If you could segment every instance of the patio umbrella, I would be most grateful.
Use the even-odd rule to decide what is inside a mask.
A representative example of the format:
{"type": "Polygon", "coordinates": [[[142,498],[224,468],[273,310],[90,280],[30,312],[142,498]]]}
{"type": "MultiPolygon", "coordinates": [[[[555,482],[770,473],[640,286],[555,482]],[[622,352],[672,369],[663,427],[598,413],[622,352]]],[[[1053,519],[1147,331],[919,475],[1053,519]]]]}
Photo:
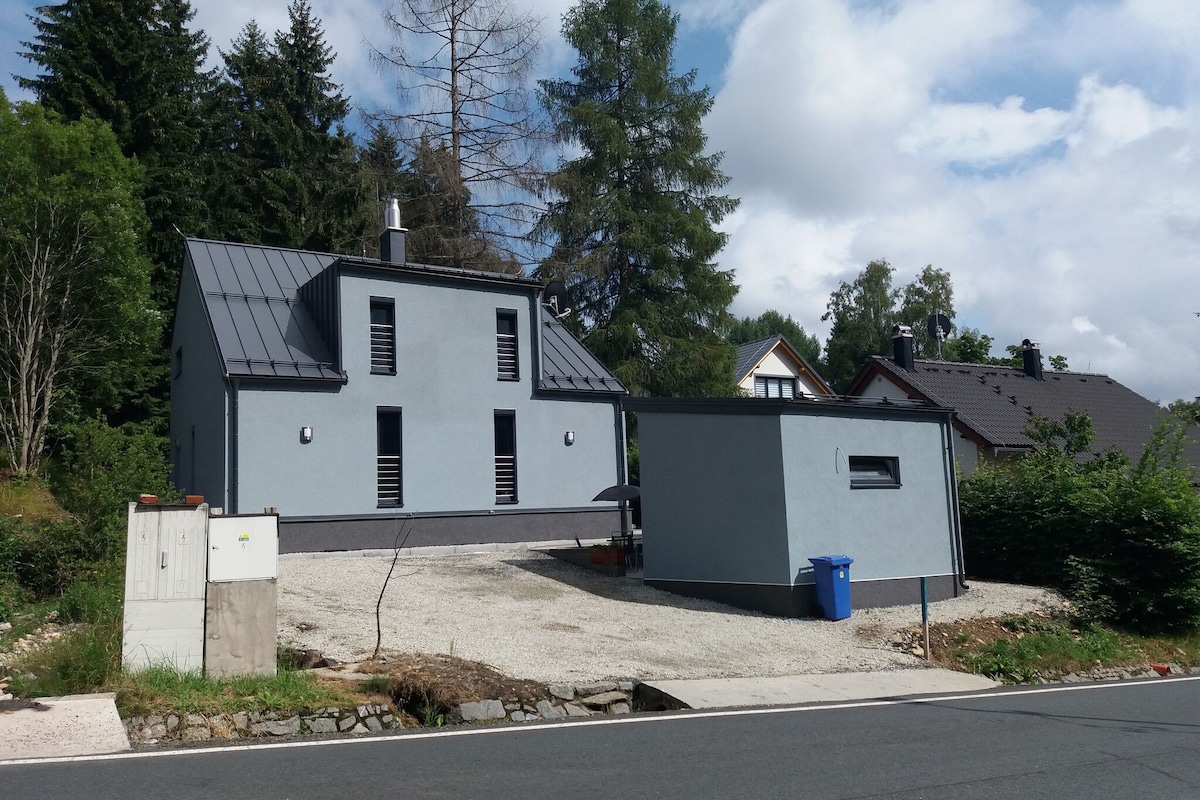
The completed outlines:
{"type": "Polygon", "coordinates": [[[630,537],[631,533],[627,529],[627,516],[626,512],[627,502],[640,497],[640,488],[629,484],[619,484],[605,488],[592,501],[618,501],[619,505],[621,532],[622,537],[630,537]]]}
{"type": "Polygon", "coordinates": [[[593,501],[626,501],[635,499],[640,497],[640,487],[627,484],[619,484],[606,488],[593,498],[593,501]]]}

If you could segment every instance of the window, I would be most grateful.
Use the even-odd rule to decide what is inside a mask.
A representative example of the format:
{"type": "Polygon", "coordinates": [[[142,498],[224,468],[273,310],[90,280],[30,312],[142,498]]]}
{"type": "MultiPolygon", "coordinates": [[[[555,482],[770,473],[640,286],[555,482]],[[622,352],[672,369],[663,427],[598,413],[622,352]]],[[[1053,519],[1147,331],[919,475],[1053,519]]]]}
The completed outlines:
{"type": "Polygon", "coordinates": [[[511,411],[495,411],[494,416],[495,456],[495,490],[497,503],[517,503],[517,493],[515,451],[515,413],[511,411]]]}
{"type": "Polygon", "coordinates": [[[379,507],[398,507],[402,505],[401,410],[396,408],[377,408],[377,502],[379,507]]]}
{"type": "Polygon", "coordinates": [[[174,368],[174,377],[178,378],[182,375],[183,367],[183,347],[181,346],[175,351],[174,368]]]}
{"type": "Polygon", "coordinates": [[[518,366],[517,318],[516,311],[497,309],[496,316],[497,374],[499,380],[507,380],[514,381],[519,379],[518,366]]]}
{"type": "Polygon", "coordinates": [[[371,373],[376,374],[396,374],[395,320],[394,300],[387,298],[372,298],[370,304],[370,353],[371,373]]]}
{"type": "Polygon", "coordinates": [[[898,457],[860,456],[849,456],[850,484],[852,489],[867,488],[900,488],[898,457]]]}
{"type": "Polygon", "coordinates": [[[796,382],[794,378],[769,377],[755,377],[755,398],[776,398],[793,399],[796,395],[796,382]]]}

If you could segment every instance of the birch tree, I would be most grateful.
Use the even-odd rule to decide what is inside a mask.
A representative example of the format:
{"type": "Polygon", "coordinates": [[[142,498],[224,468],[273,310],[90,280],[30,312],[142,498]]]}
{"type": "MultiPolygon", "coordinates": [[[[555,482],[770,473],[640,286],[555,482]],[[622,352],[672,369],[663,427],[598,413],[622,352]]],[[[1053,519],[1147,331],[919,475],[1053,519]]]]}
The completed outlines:
{"type": "Polygon", "coordinates": [[[77,405],[94,409],[117,405],[149,359],[161,328],[161,315],[154,310],[150,283],[151,265],[139,245],[148,225],[138,199],[140,172],[135,163],[125,158],[111,129],[93,118],[67,124],[37,105],[23,104],[13,109],[0,92],[0,433],[12,470],[20,475],[37,471],[43,456],[48,430],[63,394],[74,396],[77,405]]]}

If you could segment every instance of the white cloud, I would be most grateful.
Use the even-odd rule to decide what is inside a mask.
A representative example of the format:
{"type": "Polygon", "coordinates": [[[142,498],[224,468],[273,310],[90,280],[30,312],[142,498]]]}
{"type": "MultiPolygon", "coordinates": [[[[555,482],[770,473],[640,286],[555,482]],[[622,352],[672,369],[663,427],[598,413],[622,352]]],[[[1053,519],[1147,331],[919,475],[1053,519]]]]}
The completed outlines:
{"type": "Polygon", "coordinates": [[[981,165],[999,162],[1034,151],[1060,138],[1063,128],[1069,117],[1067,113],[1047,108],[1025,111],[1023,98],[1015,96],[1006,99],[997,106],[979,103],[940,104],[933,106],[925,116],[914,121],[896,143],[900,152],[925,156],[940,161],[958,161],[981,165]]]}
{"type": "Polygon", "coordinates": [[[1000,347],[1027,337],[1042,341],[1044,352],[1066,355],[1073,368],[1106,372],[1154,400],[1195,396],[1200,349],[1200,272],[1194,266],[1200,241],[1200,175],[1193,155],[1200,144],[1200,97],[1189,94],[1200,76],[1200,32],[1175,32],[1168,15],[1156,14],[1153,2],[1052,4],[912,0],[863,5],[842,0],[768,1],[748,16],[734,38],[734,51],[708,127],[714,147],[725,151],[731,193],[744,199],[721,264],[734,268],[742,288],[737,313],[754,314],[772,307],[825,334],[819,318],[833,284],[856,274],[872,258],[886,258],[897,268],[896,281],[905,284],[926,262],[951,271],[955,284],[959,322],[993,335],[1000,347]],[[1038,102],[1026,101],[1028,87],[1037,89],[1038,102]]]}

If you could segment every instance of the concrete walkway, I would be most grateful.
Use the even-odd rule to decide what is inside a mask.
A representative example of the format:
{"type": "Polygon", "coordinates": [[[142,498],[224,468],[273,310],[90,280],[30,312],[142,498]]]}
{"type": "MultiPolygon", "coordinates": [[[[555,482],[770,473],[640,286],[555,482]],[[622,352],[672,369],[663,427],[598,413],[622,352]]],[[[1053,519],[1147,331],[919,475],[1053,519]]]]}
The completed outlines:
{"type": "Polygon", "coordinates": [[[1001,685],[985,677],[936,668],[922,669],[886,670],[856,673],[812,674],[778,677],[647,681],[644,685],[676,701],[680,705],[694,709],[784,705],[858,700],[986,690],[1001,685]]]}
{"type": "Polygon", "coordinates": [[[113,692],[52,698],[39,698],[32,703],[16,700],[0,700],[0,764],[11,760],[113,753],[130,750],[130,744],[116,708],[113,692]]]}

